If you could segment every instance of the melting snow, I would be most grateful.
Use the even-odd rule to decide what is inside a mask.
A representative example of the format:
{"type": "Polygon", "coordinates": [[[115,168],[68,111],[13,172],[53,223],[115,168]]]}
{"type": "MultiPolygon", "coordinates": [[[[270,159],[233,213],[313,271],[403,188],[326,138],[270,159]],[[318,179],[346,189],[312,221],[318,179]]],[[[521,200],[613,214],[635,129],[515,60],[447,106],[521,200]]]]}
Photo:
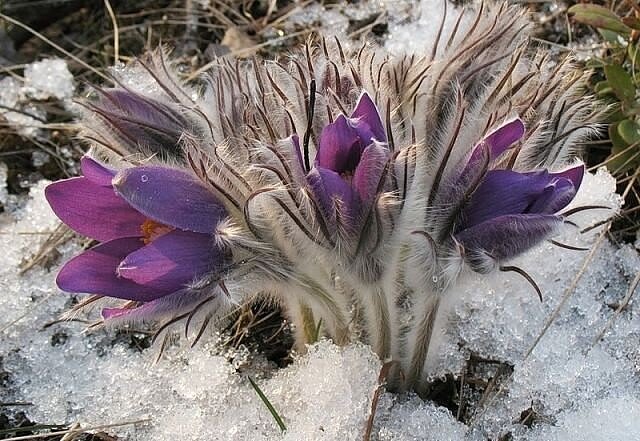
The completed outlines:
{"type": "MultiPolygon", "coordinates": [[[[88,426],[150,418],[151,422],[108,431],[135,440],[356,440],[362,437],[381,364],[367,347],[357,344],[342,348],[321,341],[286,369],[278,370],[265,361],[251,357],[242,349],[233,355],[234,363],[218,353],[215,340],[191,350],[176,348],[155,365],[152,350],[141,352],[113,339],[113,333],[84,334],[85,322],[52,323],[69,305],[69,297],[56,290],[53,277],[57,269],[34,268],[21,277],[17,267],[44,239],[40,232],[52,231],[57,224],[43,197],[44,182],[34,187],[24,208],[0,219],[0,245],[5,256],[0,270],[2,319],[0,323],[2,366],[9,374],[9,387],[3,391],[2,401],[27,401],[35,404],[27,409],[30,417],[42,423],[80,422],[88,426]],[[251,374],[283,417],[289,430],[283,435],[246,380],[247,365],[251,374]]],[[[514,365],[513,375],[497,389],[468,427],[460,422],[446,409],[416,397],[383,394],[378,407],[373,439],[386,441],[492,439],[510,432],[515,440],[637,440],[640,400],[640,356],[637,346],[640,324],[633,302],[622,312],[600,343],[592,343],[626,293],[631,279],[640,269],[637,252],[628,246],[618,249],[604,240],[555,321],[528,358],[524,355],[578,273],[587,254],[544,244],[516,261],[539,283],[546,299],[541,304],[530,286],[515,274],[498,274],[493,277],[470,277],[460,285],[461,300],[450,306],[446,326],[442,326],[440,373],[459,373],[470,353],[514,365]],[[531,429],[517,422],[525,409],[535,410],[536,419],[531,429]]],[[[619,204],[612,177],[602,171],[587,176],[575,204],[619,204]]],[[[574,217],[582,227],[602,219],[606,213],[590,210],[574,217]]],[[[78,245],[70,243],[60,249],[64,259],[78,251],[78,245]]],[[[596,230],[582,242],[591,244],[600,233],[596,230]]],[[[576,239],[571,230],[563,240],[576,239]]]]}
{"type": "Polygon", "coordinates": [[[26,66],[24,70],[24,81],[8,75],[0,79],[0,115],[21,134],[25,136],[34,136],[38,134],[39,127],[46,119],[46,113],[37,104],[36,100],[44,100],[55,98],[62,101],[66,106],[70,106],[75,88],[73,81],[73,77],[68,68],[66,61],[59,59],[47,59],[32,63],[26,66]]]}

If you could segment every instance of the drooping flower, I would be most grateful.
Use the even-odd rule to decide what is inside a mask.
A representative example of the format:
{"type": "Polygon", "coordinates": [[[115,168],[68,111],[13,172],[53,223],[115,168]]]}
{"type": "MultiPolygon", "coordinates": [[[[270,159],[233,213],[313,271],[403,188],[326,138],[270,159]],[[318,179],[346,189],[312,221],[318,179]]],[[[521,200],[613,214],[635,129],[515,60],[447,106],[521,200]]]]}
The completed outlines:
{"type": "Polygon", "coordinates": [[[585,167],[581,164],[556,173],[551,173],[545,169],[527,172],[520,172],[503,168],[506,158],[519,140],[525,135],[525,128],[522,121],[517,118],[504,124],[488,135],[472,149],[469,157],[451,186],[464,194],[455,222],[450,232],[456,244],[461,245],[466,262],[477,272],[486,272],[499,263],[523,253],[549,236],[563,221],[557,214],[572,201],[581,185],[585,167]]]}
{"type": "Polygon", "coordinates": [[[223,266],[226,258],[225,250],[217,248],[213,241],[214,228],[227,214],[216,197],[185,172],[165,167],[153,166],[133,167],[117,172],[86,156],[80,162],[84,176],[56,182],[46,188],[47,200],[58,217],[76,232],[102,242],[67,262],[58,274],[57,285],[67,292],[89,293],[140,302],[151,302],[180,290],[204,274],[217,271],[223,266]]]}

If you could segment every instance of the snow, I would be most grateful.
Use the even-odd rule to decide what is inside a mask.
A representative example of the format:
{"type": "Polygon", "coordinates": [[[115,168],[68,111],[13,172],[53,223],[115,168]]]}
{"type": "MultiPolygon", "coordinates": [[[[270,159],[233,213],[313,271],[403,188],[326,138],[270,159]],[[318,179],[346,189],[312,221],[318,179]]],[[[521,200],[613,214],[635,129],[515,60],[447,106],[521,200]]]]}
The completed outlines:
{"type": "Polygon", "coordinates": [[[42,100],[52,97],[62,100],[73,98],[74,90],[73,77],[68,68],[66,61],[59,59],[47,59],[41,61],[32,63],[26,66],[24,73],[25,80],[24,85],[24,93],[34,98],[42,100]]]}
{"type": "Polygon", "coordinates": [[[25,136],[36,136],[42,123],[46,120],[46,112],[37,105],[37,101],[47,100],[53,98],[60,100],[69,108],[75,89],[72,76],[65,61],[61,59],[46,59],[26,65],[23,80],[10,76],[0,77],[0,115],[21,134],[25,136]]]}
{"type": "MultiPolygon", "coordinates": [[[[34,254],[58,224],[45,201],[42,182],[32,187],[28,198],[12,205],[20,208],[0,214],[0,248],[4,251],[0,272],[0,367],[9,374],[8,386],[0,389],[0,401],[26,401],[34,404],[24,409],[32,420],[45,424],[81,422],[82,427],[139,420],[149,421],[106,429],[108,433],[134,440],[314,440],[341,441],[362,439],[382,364],[366,345],[355,344],[340,348],[325,340],[318,343],[283,370],[243,348],[222,350],[215,336],[193,349],[174,346],[155,364],[155,349],[141,350],[114,331],[85,332],[87,325],[82,315],[75,321],[57,323],[56,319],[72,305],[70,295],[58,292],[54,280],[59,264],[80,250],[79,240],[56,247],[60,257],[20,275],[20,264],[34,254]],[[283,434],[247,380],[251,375],[285,421],[288,430],[283,434]]],[[[497,439],[510,433],[511,439],[524,441],[637,440],[640,432],[640,315],[633,299],[594,345],[640,269],[638,251],[629,245],[618,247],[603,239],[594,253],[567,250],[546,242],[512,263],[526,270],[542,289],[544,299],[541,303],[532,287],[517,273],[499,273],[489,276],[468,275],[459,285],[459,301],[444,306],[437,332],[439,360],[433,368],[438,377],[453,373],[458,383],[472,356],[512,365],[466,425],[447,409],[411,394],[381,394],[371,438],[378,441],[449,440],[454,441],[497,439]],[[558,315],[535,347],[527,354],[557,307],[558,315]],[[531,427],[518,422],[531,409],[531,427]]],[[[399,12],[391,20],[388,48],[393,51],[412,45],[424,44],[437,26],[429,21],[429,12],[443,4],[438,0],[430,0],[409,14],[401,2],[369,2],[371,8],[396,6],[399,12]],[[408,14],[419,19],[403,25],[408,14]]],[[[58,62],[28,69],[24,84],[10,76],[0,80],[0,104],[22,107],[25,87],[62,99],[68,98],[74,89],[49,87],[43,78],[50,76],[69,86],[72,82],[58,62]]],[[[586,177],[573,206],[594,205],[620,206],[613,178],[601,170],[586,177]]],[[[569,225],[557,241],[590,248],[599,239],[601,227],[581,235],[569,225]]],[[[611,216],[611,210],[588,210],[570,217],[581,229],[611,216]]],[[[339,15],[346,30],[347,20],[335,10],[308,9],[300,19],[323,17],[333,24],[339,15]]],[[[488,382],[495,373],[497,364],[487,364],[475,374],[488,382]]],[[[6,201],[6,168],[0,164],[0,203],[6,201]]],[[[464,398],[470,407],[481,399],[466,387],[464,398]]],[[[7,112],[4,117],[11,119],[16,112],[7,112]]]]}
{"type": "MultiPolygon", "coordinates": [[[[367,346],[356,344],[341,348],[323,340],[287,368],[280,370],[244,349],[222,353],[215,338],[195,349],[174,348],[156,365],[153,350],[140,351],[108,332],[83,333],[87,323],[65,322],[48,325],[70,306],[69,295],[58,293],[53,280],[58,265],[48,269],[37,267],[20,277],[18,265],[36,250],[46,236],[34,233],[52,231],[57,224],[43,197],[44,181],[33,188],[23,209],[0,219],[0,245],[4,251],[4,265],[0,268],[2,321],[0,347],[3,369],[10,373],[10,385],[0,400],[33,402],[28,416],[42,423],[80,422],[86,426],[145,419],[151,422],[109,430],[113,433],[135,440],[361,440],[382,364],[367,346]],[[283,418],[288,429],[284,436],[249,384],[246,375],[252,376],[283,418]]],[[[516,440],[636,439],[638,409],[640,358],[637,347],[640,319],[632,301],[597,346],[591,343],[614,311],[606,304],[620,301],[640,264],[636,251],[629,247],[618,248],[604,241],[557,319],[528,358],[526,352],[580,268],[586,254],[544,244],[517,261],[539,284],[546,299],[541,304],[530,286],[516,275],[499,273],[492,277],[469,277],[461,286],[461,302],[451,306],[443,331],[441,373],[459,373],[470,353],[513,364],[513,375],[503,385],[499,394],[467,426],[457,421],[450,411],[412,395],[383,394],[378,406],[373,438],[381,441],[493,439],[510,431],[516,440]],[[531,429],[515,422],[532,404],[538,418],[531,429]]],[[[586,177],[575,204],[619,204],[619,198],[613,194],[614,180],[602,170],[586,177]]],[[[574,216],[583,227],[609,214],[594,209],[574,216]]],[[[63,260],[78,251],[78,244],[71,243],[59,248],[63,260]]],[[[592,242],[599,233],[595,230],[581,242],[592,242]]]]}

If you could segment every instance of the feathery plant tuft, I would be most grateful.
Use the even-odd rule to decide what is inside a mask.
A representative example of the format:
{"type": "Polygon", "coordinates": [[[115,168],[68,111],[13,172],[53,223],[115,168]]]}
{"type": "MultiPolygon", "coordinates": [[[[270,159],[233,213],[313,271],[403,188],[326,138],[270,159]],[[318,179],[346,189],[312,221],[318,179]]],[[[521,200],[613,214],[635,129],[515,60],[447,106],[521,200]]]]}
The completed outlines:
{"type": "Polygon", "coordinates": [[[513,270],[535,284],[525,270],[508,264],[508,260],[550,237],[577,209],[563,211],[579,190],[584,166],[575,160],[579,143],[594,133],[598,111],[584,94],[585,73],[575,69],[570,58],[558,63],[528,45],[529,24],[522,9],[504,4],[482,4],[469,14],[460,14],[452,31],[444,31],[445,12],[437,39],[427,52],[394,57],[368,44],[351,51],[335,39],[319,37],[283,61],[220,59],[203,78],[202,88],[181,83],[162,50],[141,58],[113,88],[97,89],[95,98],[85,102],[84,136],[95,148],[81,163],[84,176],[50,184],[46,195],[55,212],[71,229],[102,242],[66,263],[56,281],[64,291],[94,294],[79,306],[118,298],[123,302],[103,308],[104,323],[116,325],[144,321],[158,324],[158,336],[181,329],[195,345],[208,327],[223,320],[231,309],[260,297],[278,303],[295,326],[298,349],[322,335],[341,345],[357,339],[369,343],[381,358],[396,361],[387,379],[390,389],[426,391],[430,361],[436,357],[432,342],[441,303],[455,299],[460,276],[513,270]]]}

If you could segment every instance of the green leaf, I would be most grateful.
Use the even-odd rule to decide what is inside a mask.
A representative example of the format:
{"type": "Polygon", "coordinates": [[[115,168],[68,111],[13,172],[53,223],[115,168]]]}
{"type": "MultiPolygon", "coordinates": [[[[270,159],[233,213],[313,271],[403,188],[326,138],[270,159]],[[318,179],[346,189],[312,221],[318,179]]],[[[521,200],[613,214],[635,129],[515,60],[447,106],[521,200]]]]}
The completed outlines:
{"type": "Polygon", "coordinates": [[[604,80],[597,83],[596,83],[594,87],[594,91],[600,96],[608,95],[609,94],[613,94],[613,88],[609,85],[608,81],[604,80]]]}
{"type": "Polygon", "coordinates": [[[620,17],[608,9],[602,6],[590,4],[577,4],[568,9],[568,13],[573,14],[574,19],[578,22],[598,28],[608,30],[622,34],[628,34],[632,31],[627,25],[623,23],[620,17]]]}
{"type": "Polygon", "coordinates": [[[620,46],[621,42],[625,40],[619,33],[605,29],[599,28],[598,31],[601,35],[604,41],[609,43],[613,46],[612,51],[614,51],[616,47],[620,46]]]}
{"type": "Polygon", "coordinates": [[[618,125],[617,130],[621,138],[629,145],[637,143],[640,143],[640,126],[637,122],[627,119],[621,121],[618,125]]]}
{"type": "Polygon", "coordinates": [[[636,30],[640,30],[640,18],[631,16],[627,17],[622,17],[622,22],[627,26],[631,28],[636,30]]]}
{"type": "Polygon", "coordinates": [[[613,107],[613,110],[609,113],[608,113],[606,117],[606,121],[610,123],[610,124],[617,123],[626,118],[626,116],[622,111],[620,108],[619,103],[617,103],[618,105],[613,107]]]}
{"type": "Polygon", "coordinates": [[[629,145],[620,135],[618,130],[619,122],[610,125],[608,130],[610,139],[612,142],[614,148],[619,152],[625,149],[629,145]]]}
{"type": "Polygon", "coordinates": [[[635,86],[631,76],[625,69],[618,65],[612,64],[604,66],[605,75],[608,82],[614,90],[617,97],[622,101],[628,104],[632,104],[635,99],[635,86]]]}
{"type": "Polygon", "coordinates": [[[636,156],[638,152],[638,148],[629,148],[629,144],[623,139],[619,132],[619,123],[609,125],[609,137],[613,144],[611,154],[605,161],[607,168],[613,173],[619,174],[633,167],[637,166],[640,162],[640,156],[636,156]]]}

